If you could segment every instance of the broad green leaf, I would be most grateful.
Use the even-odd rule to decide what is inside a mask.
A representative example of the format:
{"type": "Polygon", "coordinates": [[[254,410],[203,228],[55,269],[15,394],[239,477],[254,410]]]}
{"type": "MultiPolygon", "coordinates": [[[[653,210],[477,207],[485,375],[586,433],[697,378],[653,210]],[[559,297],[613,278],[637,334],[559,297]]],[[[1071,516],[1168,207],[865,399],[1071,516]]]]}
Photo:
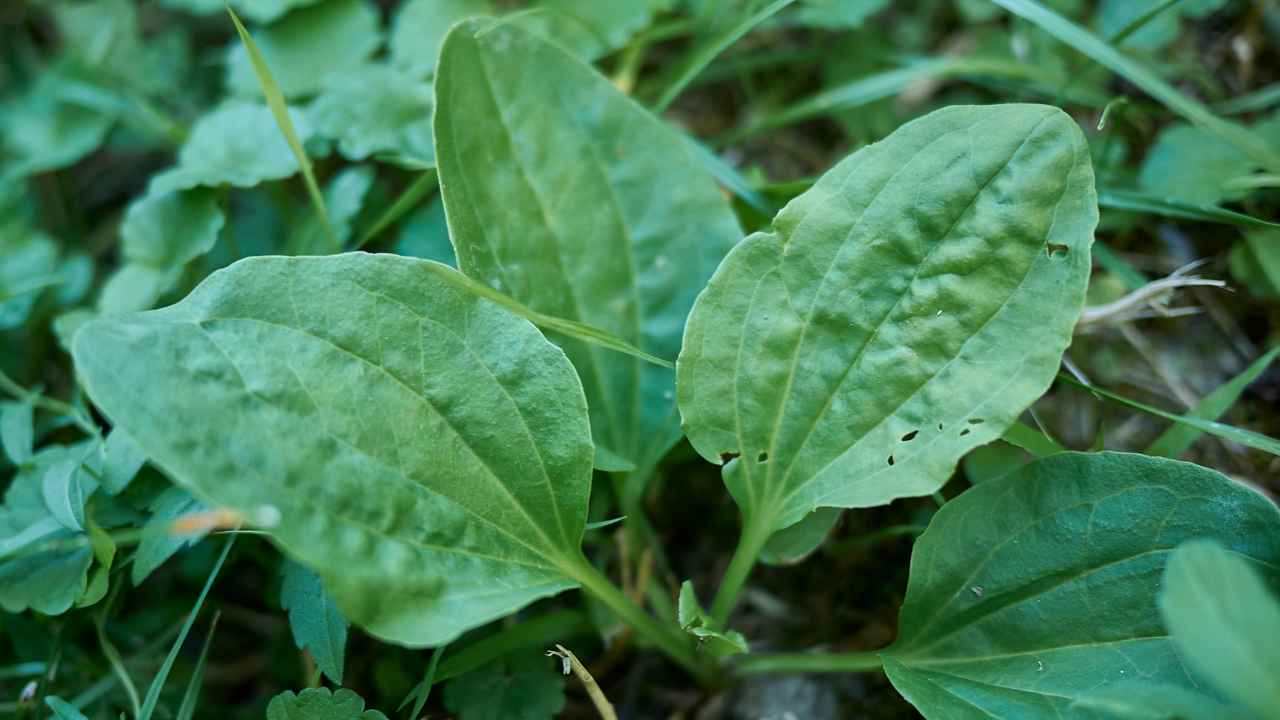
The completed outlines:
{"type": "Polygon", "coordinates": [[[102,601],[110,587],[110,576],[117,550],[116,542],[112,536],[88,518],[86,529],[95,561],[94,569],[88,581],[84,594],[77,600],[76,607],[88,607],[102,601]]]}
{"type": "Polygon", "coordinates": [[[396,15],[389,41],[392,62],[418,78],[423,77],[434,72],[442,43],[451,26],[468,17],[494,14],[493,0],[407,0],[401,6],[396,15]]]}
{"type": "Polygon", "coordinates": [[[582,2],[578,0],[533,0],[528,11],[512,16],[512,22],[551,41],[584,60],[592,61],[622,47],[637,33],[649,25],[653,12],[651,3],[638,0],[626,2],[582,2]]]}
{"type": "Polygon", "coordinates": [[[109,279],[99,302],[99,309],[106,313],[129,312],[153,308],[163,295],[174,288],[187,264],[212,249],[225,222],[225,216],[219,204],[216,192],[205,188],[147,195],[130,205],[121,228],[121,247],[126,264],[109,279]]]}
{"type": "Polygon", "coordinates": [[[266,714],[267,720],[386,720],[386,716],[377,710],[365,709],[365,701],[353,691],[343,688],[332,691],[327,688],[309,688],[296,694],[290,690],[273,697],[268,706],[266,714]]]}
{"type": "Polygon", "coordinates": [[[145,463],[146,457],[134,439],[120,428],[113,428],[103,443],[101,478],[102,487],[107,493],[115,495],[127,488],[145,463]]]}
{"type": "MultiPolygon", "coordinates": [[[[1258,558],[1238,547],[1226,548],[1217,542],[1197,540],[1179,547],[1169,559],[1159,603],[1167,628],[1183,659],[1194,671],[1227,697],[1248,708],[1260,718],[1275,717],[1280,705],[1280,678],[1274,671],[1280,662],[1280,647],[1274,640],[1280,636],[1280,601],[1257,571],[1263,568],[1273,576],[1278,569],[1275,557],[1258,558]]],[[[1268,529],[1274,538],[1276,529],[1274,525],[1268,529]]]]}
{"type": "Polygon", "coordinates": [[[772,565],[788,565],[797,563],[805,559],[823,544],[840,518],[842,511],[838,508],[824,507],[816,510],[798,522],[773,534],[762,550],[760,558],[762,562],[772,565]]]}
{"type": "Polygon", "coordinates": [[[1116,44],[1126,47],[1147,50],[1157,50],[1173,42],[1178,36],[1180,28],[1177,4],[1169,7],[1168,0],[1101,0],[1097,10],[1097,23],[1100,34],[1108,38],[1115,38],[1124,33],[1126,38],[1116,44]],[[1144,21],[1139,28],[1131,29],[1135,22],[1144,21]]]}
{"type": "Polygon", "coordinates": [[[1083,303],[1096,210],[1092,173],[1083,136],[1069,116],[1045,106],[949,107],[908,124],[885,140],[851,155],[780,212],[770,231],[755,234],[731,251],[693,308],[678,365],[680,406],[689,440],[705,459],[724,464],[725,483],[758,534],[785,528],[820,507],[864,507],[937,491],[966,452],[999,437],[1052,380],[1083,303]]]}
{"type": "Polygon", "coordinates": [[[178,533],[173,530],[174,522],[183,516],[207,511],[209,507],[182,488],[172,487],[165,490],[152,501],[149,508],[152,514],[144,527],[144,534],[133,560],[131,571],[131,581],[135,586],[139,585],[162,564],[180,550],[194,544],[204,537],[208,530],[201,530],[190,533],[178,533]]]}
{"type": "Polygon", "coordinates": [[[1165,629],[1155,602],[1173,548],[1190,538],[1212,538],[1241,554],[1280,571],[1280,511],[1262,495],[1211,470],[1175,461],[1125,453],[1063,453],[1034,462],[1009,475],[977,485],[943,506],[915,545],[907,593],[899,621],[899,639],[883,655],[886,670],[895,687],[927,717],[1071,717],[1072,702],[1133,681],[1197,688],[1180,651],[1165,629]]]}
{"type": "MultiPolygon", "coordinates": [[[[740,232],[731,208],[679,134],[616,90],[607,79],[554,45],[505,22],[476,20],[461,24],[446,38],[436,84],[438,102],[435,127],[442,196],[460,268],[468,275],[511,296],[537,312],[590,325],[660,358],[672,359],[679,349],[683,323],[695,296],[740,232]]],[[[573,361],[587,390],[595,441],[642,467],[655,461],[680,438],[674,399],[674,371],[558,335],[553,336],[573,361]]]]}
{"type": "MultiPolygon", "coordinates": [[[[366,0],[325,0],[312,6],[290,13],[277,23],[254,31],[254,39],[281,92],[290,99],[319,92],[329,77],[362,64],[376,52],[382,43],[377,9],[366,0]]],[[[240,43],[231,47],[227,62],[227,86],[232,93],[253,97],[262,96],[249,51],[240,43]]]]}
{"type": "MultiPolygon", "coordinates": [[[[1196,417],[1215,422],[1238,400],[1248,386],[1256,380],[1280,355],[1280,346],[1265,353],[1238,375],[1206,395],[1190,413],[1196,417]]],[[[1186,452],[1204,434],[1198,429],[1177,422],[1160,435],[1146,450],[1147,454],[1176,458],[1186,452]]]]}
{"type": "Polygon", "coordinates": [[[36,82],[0,116],[0,154],[8,155],[2,174],[20,177],[64,168],[74,164],[99,147],[116,121],[113,115],[72,102],[65,97],[63,77],[56,71],[46,71],[40,75],[36,82]]]}
{"type": "Polygon", "coordinates": [[[686,581],[681,585],[677,606],[677,619],[682,629],[697,639],[699,651],[719,659],[749,652],[749,648],[746,640],[741,633],[733,630],[719,630],[710,616],[704,609],[697,597],[691,581],[686,581]]]}
{"type": "Polygon", "coordinates": [[[52,238],[20,221],[8,221],[0,216],[0,255],[4,260],[0,265],[0,331],[19,327],[26,322],[42,292],[58,283],[58,248],[52,238]]]}
{"type": "Polygon", "coordinates": [[[1077,700],[1071,707],[1075,711],[1096,713],[1105,718],[1120,720],[1221,720],[1228,717],[1237,720],[1248,720],[1249,714],[1244,708],[1227,706],[1218,700],[1195,690],[1173,685],[1160,685],[1138,681],[1109,685],[1103,690],[1077,700]]]}
{"type": "Polygon", "coordinates": [[[0,402],[0,442],[5,454],[14,465],[23,465],[31,459],[34,451],[34,430],[33,405],[29,402],[0,402]]]}
{"type": "Polygon", "coordinates": [[[453,267],[457,267],[457,260],[450,237],[443,203],[438,193],[430,202],[406,218],[397,238],[394,248],[394,253],[435,261],[453,267]]]}
{"type": "Polygon", "coordinates": [[[97,487],[97,482],[81,467],[88,457],[72,454],[46,467],[41,480],[41,492],[46,507],[54,518],[68,530],[77,531],[84,530],[84,508],[87,500],[97,487]]]}
{"type": "Polygon", "coordinates": [[[1145,191],[1155,195],[1194,204],[1212,206],[1233,197],[1226,187],[1228,181],[1251,172],[1256,162],[1231,143],[1212,132],[1187,124],[1175,124],[1163,130],[1148,153],[1138,180],[1145,191]]]}
{"type": "Polygon", "coordinates": [[[543,657],[541,652],[531,653],[526,652],[515,654],[453,680],[445,685],[443,694],[445,707],[458,716],[459,720],[551,720],[563,709],[565,702],[563,677],[557,672],[551,660],[543,657]]]}
{"type": "Polygon", "coordinates": [[[375,172],[370,166],[350,166],[335,174],[324,191],[324,203],[327,209],[328,224],[332,232],[326,231],[325,223],[318,214],[309,212],[295,219],[286,241],[283,254],[298,255],[316,255],[331,254],[341,250],[351,237],[353,221],[363,208],[364,202],[374,184],[375,172]]]}
{"type": "MultiPolygon", "coordinates": [[[[283,179],[297,173],[299,169],[297,158],[278,128],[270,110],[264,105],[231,101],[202,116],[192,128],[186,142],[180,150],[176,167],[154,177],[149,188],[149,194],[159,194],[201,186],[217,187],[225,184],[240,187],[251,187],[265,181],[283,179]]],[[[301,113],[292,112],[292,121],[303,143],[311,136],[311,129],[301,113]]]]}
{"type": "Polygon", "coordinates": [[[4,503],[0,508],[0,607],[12,614],[32,609],[47,615],[57,615],[67,611],[81,598],[87,587],[87,575],[93,560],[93,553],[89,546],[55,547],[51,545],[85,538],[83,534],[68,530],[50,511],[46,504],[43,491],[43,479],[48,469],[65,461],[82,459],[90,448],[84,445],[70,447],[50,446],[41,450],[15,475],[4,496],[4,503]]]}
{"type": "Polygon", "coordinates": [[[282,608],[288,612],[289,622],[294,641],[298,648],[307,650],[321,671],[337,684],[342,685],[348,622],[322,585],[321,578],[309,569],[291,561],[286,561],[282,568],[283,580],[280,600],[282,608]]]}
{"type": "Polygon", "coordinates": [[[384,65],[367,65],[329,79],[323,92],[309,108],[309,115],[318,133],[337,140],[339,152],[349,160],[358,161],[379,154],[396,154],[430,166],[435,163],[432,136],[432,89],[429,83],[395,68],[384,65]]]}
{"type": "Polygon", "coordinates": [[[286,552],[319,573],[347,616],[381,638],[409,646],[436,645],[534,601],[577,585],[593,453],[583,395],[568,360],[532,326],[446,279],[457,272],[434,263],[401,257],[357,253],[319,258],[250,257],[210,276],[181,303],[160,311],[94,321],[77,333],[74,351],[77,370],[90,396],[111,420],[134,436],[154,463],[204,501],[253,516],[270,506],[280,518],[270,535],[286,552]],[[207,442],[209,428],[218,427],[219,443],[207,442]]]}

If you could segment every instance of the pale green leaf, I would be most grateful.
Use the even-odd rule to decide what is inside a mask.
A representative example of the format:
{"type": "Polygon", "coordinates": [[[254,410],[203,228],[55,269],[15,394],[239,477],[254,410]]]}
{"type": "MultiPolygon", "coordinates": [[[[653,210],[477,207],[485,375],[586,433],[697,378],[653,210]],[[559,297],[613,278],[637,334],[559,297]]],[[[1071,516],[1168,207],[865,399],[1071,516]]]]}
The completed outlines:
{"type": "Polygon", "coordinates": [[[296,694],[290,690],[273,697],[268,706],[266,716],[268,720],[386,720],[386,716],[377,710],[365,709],[365,701],[353,691],[343,688],[333,691],[326,688],[309,688],[296,694]]]}
{"type": "Polygon", "coordinates": [[[8,221],[0,216],[0,257],[4,258],[0,265],[0,331],[21,326],[26,322],[42,293],[57,281],[58,259],[58,247],[52,239],[40,231],[31,228],[21,221],[8,221]]]}
{"type": "MultiPolygon", "coordinates": [[[[281,92],[289,99],[317,93],[331,76],[360,65],[374,54],[382,44],[377,9],[366,0],[326,0],[291,13],[276,23],[254,31],[254,39],[281,92]]],[[[241,44],[232,45],[227,62],[227,86],[232,93],[254,97],[262,96],[249,51],[241,44]]]]}
{"type": "Polygon", "coordinates": [[[33,405],[28,402],[0,402],[0,442],[5,454],[14,465],[23,465],[31,459],[34,451],[34,432],[33,405]]]}
{"type": "Polygon", "coordinates": [[[555,664],[540,653],[524,653],[510,656],[451,681],[444,686],[444,706],[458,716],[459,720],[551,720],[563,709],[565,702],[563,677],[557,672],[555,664]]]}
{"type": "Polygon", "coordinates": [[[1168,0],[1102,0],[1098,6],[1096,20],[1100,34],[1108,38],[1117,38],[1136,22],[1146,20],[1136,29],[1131,30],[1118,45],[1145,50],[1155,50],[1165,47],[1177,38],[1180,30],[1179,13],[1176,6],[1168,6],[1168,0]]]}
{"type": "Polygon", "coordinates": [[[115,121],[114,115],[72,102],[63,96],[63,79],[57,71],[48,71],[41,74],[35,83],[0,115],[0,151],[13,159],[6,159],[4,174],[20,177],[63,168],[76,163],[101,145],[115,121]]]}
{"type": "Polygon", "coordinates": [[[443,277],[457,272],[434,263],[401,257],[355,254],[315,258],[250,257],[212,275],[181,303],[162,310],[96,321],[80,329],[74,346],[76,367],[90,396],[112,421],[128,430],[157,466],[209,503],[258,517],[267,505],[281,518],[270,534],[291,556],[316,570],[347,616],[381,638],[411,646],[436,645],[536,600],[574,586],[584,563],[579,546],[585,522],[593,451],[581,387],[567,359],[530,325],[443,277]],[[210,427],[217,427],[219,443],[208,443],[210,427]]]}
{"type": "Polygon", "coordinates": [[[750,236],[727,256],[693,310],[678,363],[680,407],[691,444],[707,459],[722,464],[726,485],[758,533],[785,528],[820,507],[864,507],[937,491],[967,451],[998,438],[1051,383],[1082,307],[1097,213],[1087,147],[1074,121],[1054,108],[1031,105],[949,108],[930,114],[846,159],[780,213],[771,230],[750,236]]]}
{"type": "Polygon", "coordinates": [[[173,530],[173,523],[183,516],[202,512],[210,509],[207,505],[196,499],[183,488],[173,487],[165,490],[152,501],[149,507],[152,514],[144,527],[144,535],[135,555],[131,570],[131,581],[136,586],[140,584],[156,569],[181,549],[194,544],[204,537],[207,529],[191,533],[178,533],[173,530]]]}
{"type": "Polygon", "coordinates": [[[343,169],[332,177],[324,191],[324,199],[332,235],[325,228],[325,224],[318,214],[309,212],[296,219],[289,232],[283,254],[300,255],[316,255],[337,253],[350,239],[352,232],[352,223],[363,208],[364,202],[374,184],[375,172],[371,166],[352,166],[343,169]]]}
{"type": "Polygon", "coordinates": [[[529,5],[529,11],[512,16],[512,22],[549,40],[582,59],[590,62],[624,46],[630,38],[650,24],[653,12],[650,3],[634,0],[626,2],[583,2],[579,0],[534,0],[529,5]]]}
{"type": "MultiPolygon", "coordinates": [[[[323,0],[230,0],[229,4],[245,17],[256,23],[268,23],[274,21],[293,9],[316,4],[323,0]]],[[[160,0],[161,5],[201,15],[210,15],[223,12],[229,0],[160,0]]]]}
{"type": "Polygon", "coordinates": [[[442,43],[451,26],[467,17],[493,14],[494,8],[492,0],[408,0],[401,5],[396,15],[389,41],[392,62],[419,78],[434,72],[442,43]]]}
{"type": "MultiPolygon", "coordinates": [[[[231,101],[202,116],[195,124],[179,153],[177,167],[153,177],[148,193],[157,194],[200,186],[217,187],[225,184],[240,187],[251,187],[265,181],[287,178],[299,171],[298,161],[276,124],[271,112],[265,105],[231,101]]],[[[311,128],[302,114],[295,111],[290,114],[301,141],[305,143],[311,134],[311,128]]]]}
{"type": "Polygon", "coordinates": [[[97,482],[80,468],[87,459],[73,454],[49,465],[44,471],[41,482],[41,491],[46,507],[54,518],[68,530],[77,531],[84,530],[84,510],[86,501],[97,487],[97,482]]]}
{"type": "Polygon", "coordinates": [[[677,619],[682,629],[697,639],[698,651],[718,659],[749,652],[748,644],[742,633],[732,630],[721,630],[716,628],[714,621],[702,606],[690,581],[686,581],[681,585],[677,605],[677,619]]]}
{"type": "MultiPolygon", "coordinates": [[[[458,26],[446,39],[436,84],[438,107],[435,123],[441,189],[460,268],[471,277],[505,293],[543,315],[585,323],[659,358],[672,359],[679,350],[683,323],[697,293],[741,232],[726,200],[692,155],[680,135],[616,90],[609,81],[556,46],[505,22],[471,21],[458,26]]],[[[672,370],[556,335],[584,380],[597,442],[641,466],[655,461],[680,438],[672,370]]]]}
{"type": "Polygon", "coordinates": [[[288,612],[289,622],[294,641],[298,648],[307,650],[321,671],[337,684],[342,684],[348,625],[347,621],[323,587],[320,577],[311,570],[292,561],[286,561],[282,568],[283,579],[280,599],[282,608],[288,612]]]}
{"type": "Polygon", "coordinates": [[[943,506],[915,544],[907,593],[900,615],[899,639],[883,655],[886,670],[895,687],[927,717],[1072,717],[1072,702],[1136,680],[1193,689],[1199,686],[1188,674],[1186,660],[1165,629],[1155,602],[1173,548],[1190,538],[1207,537],[1280,571],[1280,511],[1262,495],[1211,470],[1182,462],[1123,453],[1064,453],[1037,461],[1006,476],[977,485],[943,506]]]}
{"type": "MultiPolygon", "coordinates": [[[[1166,626],[1185,663],[1224,695],[1262,717],[1274,717],[1280,706],[1280,677],[1274,671],[1280,664],[1280,646],[1274,640],[1280,636],[1280,600],[1258,573],[1259,565],[1275,578],[1275,557],[1258,558],[1247,549],[1236,546],[1228,548],[1215,541],[1197,540],[1179,547],[1169,560],[1159,601],[1166,626]]],[[[1266,528],[1274,538],[1276,526],[1266,528]]]]}
{"type": "Polygon", "coordinates": [[[339,152],[348,159],[358,161],[379,154],[395,154],[429,166],[435,164],[432,137],[432,88],[430,83],[395,68],[384,65],[367,65],[331,78],[308,111],[317,133],[337,140],[339,152]]]}
{"type": "Polygon", "coordinates": [[[1139,182],[1144,190],[1158,197],[1165,197],[1191,204],[1211,206],[1233,198],[1226,186],[1228,181],[1251,172],[1256,163],[1235,146],[1214,133],[1188,124],[1175,124],[1163,130],[1148,153],[1139,176],[1139,182]]]}
{"type": "Polygon", "coordinates": [[[1195,690],[1168,684],[1160,685],[1139,681],[1108,685],[1105,689],[1077,700],[1072,706],[1074,711],[1099,713],[1104,718],[1119,720],[1220,720],[1227,718],[1246,720],[1250,717],[1247,710],[1237,707],[1229,707],[1216,699],[1195,690]]]}
{"type": "Polygon", "coordinates": [[[805,559],[823,544],[840,518],[842,510],[838,508],[824,507],[816,510],[798,522],[773,534],[762,549],[760,558],[762,562],[772,565],[788,565],[798,563],[805,559]]]}
{"type": "Polygon", "coordinates": [[[1280,224],[1216,206],[1191,203],[1174,198],[1157,196],[1147,192],[1122,190],[1111,188],[1099,190],[1099,203],[1102,208],[1134,212],[1148,213],[1171,218],[1258,228],[1280,228],[1280,224]]]}
{"type": "Polygon", "coordinates": [[[113,428],[104,442],[101,475],[102,488],[108,493],[113,495],[121,493],[129,485],[145,463],[146,457],[136,441],[121,428],[113,428]]]}

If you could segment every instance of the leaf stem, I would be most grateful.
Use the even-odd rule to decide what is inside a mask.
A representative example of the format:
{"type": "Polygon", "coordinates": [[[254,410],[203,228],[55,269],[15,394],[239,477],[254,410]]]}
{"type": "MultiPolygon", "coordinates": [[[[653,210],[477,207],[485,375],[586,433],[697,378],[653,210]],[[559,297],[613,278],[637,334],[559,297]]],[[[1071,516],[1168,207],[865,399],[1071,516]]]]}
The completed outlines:
{"type": "Polygon", "coordinates": [[[0,390],[19,400],[72,420],[82,430],[93,437],[100,437],[100,432],[96,425],[77,408],[72,405],[53,398],[47,397],[38,392],[27,390],[2,371],[0,371],[0,390]]]}
{"type": "Polygon", "coordinates": [[[711,616],[718,629],[723,629],[736,606],[739,594],[758,560],[763,548],[774,531],[773,514],[753,513],[745,522],[736,549],[719,587],[711,608],[711,616]]]}
{"type": "Polygon", "coordinates": [[[663,624],[651,616],[629,598],[612,582],[584,557],[578,563],[567,569],[585,591],[603,603],[624,622],[641,636],[652,643],[705,684],[711,684],[716,674],[715,669],[702,657],[698,655],[692,637],[685,634],[673,625],[663,624]]]}
{"type": "Polygon", "coordinates": [[[782,673],[833,673],[866,672],[880,670],[883,664],[882,657],[878,652],[839,653],[797,653],[757,654],[743,655],[734,665],[734,673],[741,675],[782,673]]]}

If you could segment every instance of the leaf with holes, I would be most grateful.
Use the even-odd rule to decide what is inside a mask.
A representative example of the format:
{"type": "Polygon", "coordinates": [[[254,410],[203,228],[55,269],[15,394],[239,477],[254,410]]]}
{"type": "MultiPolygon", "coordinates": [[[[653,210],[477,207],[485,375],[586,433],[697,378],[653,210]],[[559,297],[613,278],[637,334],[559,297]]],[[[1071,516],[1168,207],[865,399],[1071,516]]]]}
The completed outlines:
{"type": "Polygon", "coordinates": [[[531,325],[441,277],[456,271],[418,259],[357,253],[319,258],[251,257],[212,275],[181,303],[161,310],[94,321],[80,330],[74,344],[75,365],[92,399],[111,420],[137,439],[150,460],[201,499],[254,517],[270,505],[280,518],[270,535],[286,552],[318,572],[346,615],[383,639],[410,646],[441,644],[474,627],[577,584],[593,454],[582,387],[566,357],[531,325]],[[209,442],[209,427],[217,427],[218,443],[209,442]]]}
{"type": "Polygon", "coordinates": [[[779,213],[770,230],[750,236],[727,256],[692,310],[678,364],[679,403],[688,437],[701,455],[724,466],[723,477],[755,538],[789,526],[821,507],[865,507],[937,491],[966,452],[998,438],[1053,380],[1083,303],[1097,212],[1091,165],[1083,136],[1073,120],[1055,108],[1033,105],[946,108],[908,124],[887,138],[850,156],[779,213]]]}
{"type": "MultiPolygon", "coordinates": [[[[437,81],[436,141],[442,194],[460,269],[541,313],[594,325],[658,357],[673,359],[679,350],[684,321],[695,297],[727,250],[740,238],[740,230],[728,203],[676,132],[614,88],[608,80],[555,45],[504,21],[474,20],[458,25],[445,40],[437,81]]],[[[588,396],[597,443],[643,468],[656,462],[680,437],[672,370],[557,335],[580,374],[588,396]]]]}
{"type": "Polygon", "coordinates": [[[1123,453],[1065,453],[1046,458],[968,490],[942,508],[915,545],[897,642],[883,653],[884,666],[894,686],[927,717],[1072,717],[1072,703],[1134,682],[1197,689],[1176,643],[1164,626],[1156,600],[1170,555],[1179,544],[1193,538],[1210,538],[1274,573],[1280,572],[1280,511],[1260,494],[1213,471],[1187,463],[1123,453]]]}

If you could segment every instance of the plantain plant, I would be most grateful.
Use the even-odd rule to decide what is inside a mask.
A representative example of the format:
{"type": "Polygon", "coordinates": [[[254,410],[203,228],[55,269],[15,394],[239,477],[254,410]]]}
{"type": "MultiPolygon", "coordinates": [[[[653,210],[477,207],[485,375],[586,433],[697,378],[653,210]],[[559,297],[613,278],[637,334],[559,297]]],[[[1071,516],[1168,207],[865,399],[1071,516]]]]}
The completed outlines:
{"type": "MultiPolygon", "coordinates": [[[[433,683],[482,665],[440,653],[467,632],[508,617],[537,637],[568,630],[562,616],[527,612],[538,600],[580,591],[602,629],[618,626],[711,689],[760,673],[881,672],[925,717],[1275,717],[1280,688],[1265,672],[1276,652],[1250,628],[1280,628],[1280,612],[1266,585],[1280,576],[1280,511],[1265,496],[1211,469],[1150,454],[1038,451],[944,502],[915,543],[895,641],[876,652],[761,652],[733,623],[744,590],[759,564],[791,565],[821,546],[843,511],[938,494],[964,458],[995,441],[1030,432],[1019,419],[1054,383],[1083,312],[1100,205],[1089,146],[1076,120],[1051,104],[951,105],[922,116],[844,158],[749,236],[702,149],[593,68],[596,36],[556,42],[539,15],[463,19],[426,55],[398,34],[392,44],[402,68],[337,76],[307,116],[291,116],[285,98],[314,91],[315,76],[294,71],[274,80],[252,38],[230,69],[239,84],[262,78],[268,105],[228,103],[189,131],[174,168],[158,176],[124,218],[125,264],[104,290],[104,307],[65,330],[76,376],[107,432],[85,406],[62,408],[86,431],[83,443],[34,454],[29,431],[34,400],[5,408],[4,446],[19,468],[0,515],[2,607],[56,614],[106,598],[116,545],[85,499],[118,495],[147,463],[173,482],[148,505],[157,529],[198,517],[197,534],[231,524],[264,534],[286,558],[282,596],[296,643],[340,686],[349,623],[388,644],[437,650],[416,699],[419,712],[433,683]],[[718,469],[741,520],[736,550],[704,606],[691,583],[637,593],[616,583],[606,557],[583,542],[600,517],[620,517],[628,542],[621,564],[671,555],[649,518],[648,489],[681,441],[718,469]],[[362,251],[345,198],[367,191],[373,179],[356,167],[319,189],[303,146],[325,135],[353,162],[382,153],[438,184],[448,245],[437,260],[362,251]],[[225,223],[222,189],[305,173],[317,215],[295,225],[286,253],[246,257],[208,275],[174,305],[135,313],[182,287],[183,267],[209,251],[225,223]],[[394,89],[412,122],[396,128],[355,101],[373,85],[394,89]],[[434,97],[408,77],[420,65],[434,74],[434,97]],[[269,146],[237,129],[280,125],[269,146]],[[172,227],[183,229],[182,248],[168,247],[172,227]]],[[[276,696],[266,717],[383,718],[349,690],[312,689],[276,696]]],[[[541,718],[563,706],[554,672],[502,658],[485,670],[530,698],[523,710],[541,718]]],[[[142,531],[132,570],[135,585],[192,538],[142,531]]],[[[504,717],[483,683],[449,685],[444,703],[467,717],[504,717]]],[[[373,19],[335,1],[303,19],[358,31],[373,19]]],[[[79,717],[77,708],[51,697],[57,717],[79,717]]],[[[156,700],[149,694],[134,714],[149,718],[156,700]]],[[[666,502],[679,502],[686,488],[666,486],[666,502]]]]}

